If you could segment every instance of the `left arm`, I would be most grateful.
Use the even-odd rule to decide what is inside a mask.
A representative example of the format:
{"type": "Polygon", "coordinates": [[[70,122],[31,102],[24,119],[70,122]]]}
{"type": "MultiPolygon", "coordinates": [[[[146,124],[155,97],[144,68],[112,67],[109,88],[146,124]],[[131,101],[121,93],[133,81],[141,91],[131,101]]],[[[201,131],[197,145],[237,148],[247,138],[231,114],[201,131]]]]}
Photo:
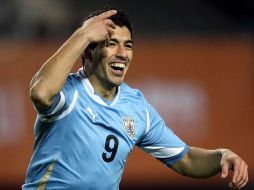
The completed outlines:
{"type": "Polygon", "coordinates": [[[248,181],[248,177],[247,164],[237,155],[231,151],[227,149],[222,149],[210,150],[193,147],[190,147],[189,151],[182,159],[172,166],[172,169],[181,174],[187,176],[197,178],[204,178],[209,177],[222,172],[222,178],[226,178],[229,170],[233,170],[234,172],[232,181],[230,183],[231,188],[240,188],[244,186],[248,181]]]}

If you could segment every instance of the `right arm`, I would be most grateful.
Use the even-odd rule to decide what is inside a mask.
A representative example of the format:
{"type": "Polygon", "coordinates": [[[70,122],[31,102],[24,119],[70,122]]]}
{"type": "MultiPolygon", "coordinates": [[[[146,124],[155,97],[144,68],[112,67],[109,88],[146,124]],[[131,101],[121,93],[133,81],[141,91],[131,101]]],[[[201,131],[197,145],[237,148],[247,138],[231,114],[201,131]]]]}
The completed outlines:
{"type": "Polygon", "coordinates": [[[109,38],[115,27],[114,23],[111,20],[107,19],[117,13],[115,11],[109,11],[89,19],[85,22],[83,26],[76,30],[73,34],[59,49],[54,55],[47,60],[35,75],[31,81],[30,86],[30,96],[36,108],[41,110],[49,108],[54,102],[54,98],[61,90],[70,72],[77,60],[81,55],[90,43],[102,41],[109,38]]]}

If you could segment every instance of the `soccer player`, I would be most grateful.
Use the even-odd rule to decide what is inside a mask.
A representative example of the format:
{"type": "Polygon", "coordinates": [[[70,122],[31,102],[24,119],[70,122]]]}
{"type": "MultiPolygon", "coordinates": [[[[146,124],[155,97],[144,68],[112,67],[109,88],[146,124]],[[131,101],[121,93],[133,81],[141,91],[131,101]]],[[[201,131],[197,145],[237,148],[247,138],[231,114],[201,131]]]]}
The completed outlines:
{"type": "Polygon", "coordinates": [[[169,129],[155,109],[146,100],[139,90],[133,89],[123,82],[126,73],[132,61],[133,52],[132,28],[125,13],[114,10],[101,10],[90,15],[87,19],[60,48],[55,54],[46,61],[33,78],[30,85],[30,95],[38,114],[35,124],[35,139],[34,152],[27,172],[25,184],[22,186],[23,190],[63,189],[73,189],[77,190],[92,189],[114,190],[118,189],[122,174],[128,156],[135,144],[159,160],[170,168],[182,175],[198,178],[206,178],[221,172],[223,178],[227,177],[229,170],[234,172],[230,186],[234,188],[241,188],[247,183],[248,179],[247,165],[239,156],[227,149],[209,150],[188,146],[169,129]],[[83,66],[77,73],[69,73],[80,56],[82,56],[83,66]]]}

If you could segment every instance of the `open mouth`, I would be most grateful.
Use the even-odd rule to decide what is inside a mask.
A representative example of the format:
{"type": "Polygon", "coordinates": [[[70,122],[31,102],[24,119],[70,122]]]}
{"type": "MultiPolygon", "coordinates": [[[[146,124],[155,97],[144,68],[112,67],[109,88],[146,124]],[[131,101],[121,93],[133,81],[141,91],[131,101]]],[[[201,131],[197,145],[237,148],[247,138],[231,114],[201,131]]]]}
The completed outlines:
{"type": "Polygon", "coordinates": [[[125,67],[125,64],[123,63],[111,63],[110,66],[113,70],[118,71],[123,71],[125,67]]]}

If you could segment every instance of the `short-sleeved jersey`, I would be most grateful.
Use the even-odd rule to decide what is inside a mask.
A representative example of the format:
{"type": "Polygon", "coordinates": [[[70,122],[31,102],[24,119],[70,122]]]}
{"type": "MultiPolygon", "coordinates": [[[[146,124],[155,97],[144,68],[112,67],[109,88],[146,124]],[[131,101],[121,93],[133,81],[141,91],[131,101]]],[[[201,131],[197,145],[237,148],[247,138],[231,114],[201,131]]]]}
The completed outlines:
{"type": "Polygon", "coordinates": [[[141,147],[142,149],[166,164],[168,166],[172,165],[182,158],[188,150],[188,146],[174,134],[172,130],[165,125],[165,123],[154,108],[148,103],[141,92],[128,86],[124,83],[118,87],[116,97],[111,101],[106,101],[96,93],[82,69],[78,72],[70,75],[67,80],[59,95],[55,98],[55,102],[51,108],[47,110],[37,110],[38,114],[35,124],[35,137],[34,152],[28,168],[25,184],[22,186],[23,190],[46,189],[54,190],[55,189],[68,190],[73,189],[77,190],[92,189],[114,190],[119,189],[119,185],[127,157],[135,145],[141,147]]]}

